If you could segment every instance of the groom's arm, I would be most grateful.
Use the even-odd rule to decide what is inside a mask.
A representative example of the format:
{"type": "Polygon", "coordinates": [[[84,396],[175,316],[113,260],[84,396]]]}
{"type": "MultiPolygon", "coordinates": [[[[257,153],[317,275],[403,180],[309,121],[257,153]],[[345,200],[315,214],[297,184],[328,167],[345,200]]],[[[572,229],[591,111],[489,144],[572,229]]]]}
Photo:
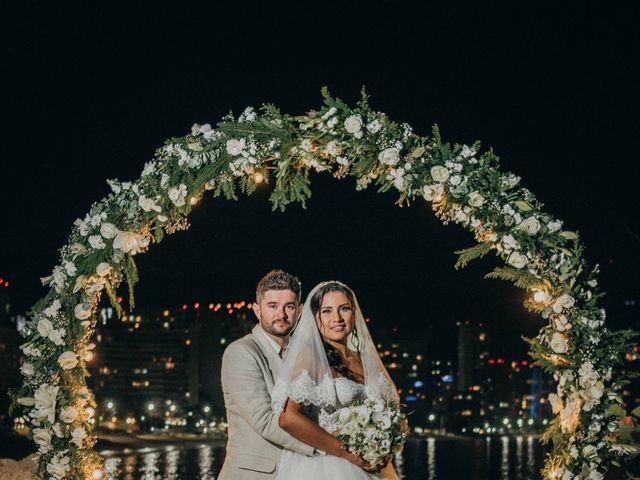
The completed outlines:
{"type": "Polygon", "coordinates": [[[240,344],[231,344],[224,353],[222,363],[222,384],[233,400],[236,410],[254,431],[267,440],[288,449],[304,455],[313,455],[314,448],[299,441],[280,428],[278,424],[278,416],[274,415],[271,406],[271,399],[261,370],[255,358],[247,348],[240,344]]]}

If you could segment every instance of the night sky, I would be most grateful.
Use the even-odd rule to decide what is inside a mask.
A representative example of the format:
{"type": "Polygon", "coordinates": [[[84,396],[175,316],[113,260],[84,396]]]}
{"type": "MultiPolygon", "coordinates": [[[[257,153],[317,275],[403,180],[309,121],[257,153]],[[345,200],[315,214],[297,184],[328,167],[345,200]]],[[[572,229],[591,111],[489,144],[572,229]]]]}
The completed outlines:
{"type": "MultiPolygon", "coordinates": [[[[583,235],[588,262],[602,265],[601,283],[614,327],[626,326],[640,314],[619,307],[628,299],[639,301],[640,223],[637,186],[640,35],[638,9],[591,2],[507,2],[501,5],[478,2],[415,6],[407,2],[248,2],[209,5],[159,2],[103,2],[103,7],[23,2],[4,8],[0,19],[3,87],[0,91],[2,105],[0,275],[10,281],[15,314],[25,310],[46,292],[38,280],[51,271],[76,219],[109,192],[105,179],[135,180],[165,138],[187,134],[193,122],[214,124],[225,114],[269,101],[292,115],[320,107],[322,85],[352,105],[358,100],[361,86],[366,86],[374,108],[426,135],[437,122],[446,141],[468,144],[478,139],[501,156],[503,169],[517,173],[553,214],[583,235]]],[[[454,350],[456,320],[485,321],[493,335],[516,352],[526,351],[518,335],[535,333],[543,321],[523,311],[523,292],[507,284],[481,278],[498,262],[492,257],[455,272],[453,251],[473,244],[472,235],[456,225],[442,226],[424,200],[402,209],[394,205],[394,193],[356,192],[354,179],[339,180],[317,173],[312,182],[313,196],[306,210],[294,204],[284,214],[271,212],[268,185],[238,202],[207,198],[193,210],[191,230],[169,237],[138,259],[141,275],[137,291],[138,305],[167,307],[196,302],[251,300],[258,278],[275,266],[297,273],[307,291],[320,280],[340,279],[352,285],[373,325],[395,326],[436,352],[454,350]]]]}

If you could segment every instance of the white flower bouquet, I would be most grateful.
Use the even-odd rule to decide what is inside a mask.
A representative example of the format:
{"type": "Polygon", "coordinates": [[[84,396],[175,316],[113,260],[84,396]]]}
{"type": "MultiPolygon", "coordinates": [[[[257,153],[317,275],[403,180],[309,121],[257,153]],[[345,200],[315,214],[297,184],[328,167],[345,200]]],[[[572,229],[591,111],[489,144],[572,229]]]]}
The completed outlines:
{"type": "Polygon", "coordinates": [[[360,456],[366,461],[374,465],[381,463],[388,456],[401,450],[409,431],[408,423],[405,415],[401,413],[398,405],[394,402],[387,402],[381,399],[368,399],[356,402],[349,406],[341,408],[332,413],[322,412],[319,419],[320,425],[339,439],[347,450],[360,456]]]}

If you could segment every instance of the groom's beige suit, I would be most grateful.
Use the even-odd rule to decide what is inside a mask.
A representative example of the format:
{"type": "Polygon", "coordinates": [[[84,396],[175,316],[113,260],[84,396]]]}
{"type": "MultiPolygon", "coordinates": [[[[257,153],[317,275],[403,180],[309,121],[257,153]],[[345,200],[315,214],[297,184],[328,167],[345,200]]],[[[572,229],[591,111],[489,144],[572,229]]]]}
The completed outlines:
{"type": "Polygon", "coordinates": [[[229,345],[223,354],[221,378],[228,423],[228,439],[224,464],[217,480],[262,480],[273,479],[283,448],[307,455],[313,455],[313,448],[297,440],[280,428],[278,424],[278,416],[273,414],[271,406],[271,392],[283,361],[276,350],[278,346],[272,341],[258,324],[250,333],[229,345]]]}

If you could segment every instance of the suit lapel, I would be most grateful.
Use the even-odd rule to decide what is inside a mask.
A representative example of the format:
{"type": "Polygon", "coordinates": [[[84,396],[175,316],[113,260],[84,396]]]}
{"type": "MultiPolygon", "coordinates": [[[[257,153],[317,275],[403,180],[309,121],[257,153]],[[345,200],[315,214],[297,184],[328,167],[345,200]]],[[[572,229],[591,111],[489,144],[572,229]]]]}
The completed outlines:
{"type": "Polygon", "coordinates": [[[264,356],[267,360],[270,369],[272,373],[273,381],[274,381],[278,374],[283,361],[274,350],[272,346],[267,339],[265,334],[261,329],[259,324],[252,329],[252,336],[264,356]]]}

